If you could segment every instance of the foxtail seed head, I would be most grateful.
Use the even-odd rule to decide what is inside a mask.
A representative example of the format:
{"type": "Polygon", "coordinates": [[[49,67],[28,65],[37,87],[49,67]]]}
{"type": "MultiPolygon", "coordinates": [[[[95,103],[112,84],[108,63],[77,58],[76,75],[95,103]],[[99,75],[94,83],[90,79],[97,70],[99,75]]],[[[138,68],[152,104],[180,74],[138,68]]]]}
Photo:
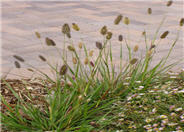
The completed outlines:
{"type": "Polygon", "coordinates": [[[54,41],[51,39],[47,37],[46,37],[45,41],[46,41],[47,46],[55,46],[56,45],[54,41]]]}
{"type": "Polygon", "coordinates": [[[67,50],[74,52],[75,50],[76,49],[72,46],[70,44],[67,48],[69,49],[67,50]]]}
{"type": "Polygon", "coordinates": [[[123,36],[121,35],[120,34],[118,38],[120,42],[123,41],[123,36]]]}
{"type": "Polygon", "coordinates": [[[21,68],[21,66],[19,62],[17,61],[14,62],[16,68],[21,68]]]}
{"type": "Polygon", "coordinates": [[[135,45],[134,50],[134,52],[137,52],[139,48],[139,46],[137,45],[135,45]]]}
{"type": "Polygon", "coordinates": [[[86,65],[87,65],[89,60],[87,59],[89,58],[85,58],[84,63],[86,65]]]}
{"type": "Polygon", "coordinates": [[[112,32],[107,32],[107,34],[106,39],[109,40],[112,38],[112,32]]]}
{"type": "Polygon", "coordinates": [[[26,61],[21,57],[17,55],[13,55],[14,58],[21,62],[22,62],[26,61]]]}
{"type": "Polygon", "coordinates": [[[130,23],[130,21],[128,17],[125,17],[124,20],[124,24],[129,25],[130,23]]]}
{"type": "Polygon", "coordinates": [[[77,24],[73,23],[72,22],[72,27],[75,31],[79,31],[80,29],[77,24]]]}
{"type": "Polygon", "coordinates": [[[90,60],[90,64],[93,68],[94,67],[94,63],[91,61],[90,60]]]}
{"type": "Polygon", "coordinates": [[[95,51],[92,50],[90,51],[89,52],[89,56],[92,57],[93,56],[93,52],[95,51]]]}
{"type": "Polygon", "coordinates": [[[166,38],[169,33],[169,31],[165,31],[160,37],[162,39],[166,38]]]}
{"type": "Polygon", "coordinates": [[[39,40],[41,37],[40,33],[36,32],[35,33],[36,36],[39,40]]]}
{"type": "Polygon", "coordinates": [[[180,23],[179,25],[182,26],[184,25],[184,18],[181,18],[180,23]]]}
{"type": "Polygon", "coordinates": [[[68,24],[66,22],[62,27],[62,33],[65,34],[70,33],[70,28],[68,24]]]}
{"type": "Polygon", "coordinates": [[[46,60],[46,58],[41,55],[39,55],[39,57],[44,63],[46,60]]]}
{"type": "Polygon", "coordinates": [[[96,47],[101,50],[103,47],[102,48],[102,43],[100,42],[96,42],[96,47]]]}
{"type": "Polygon", "coordinates": [[[106,26],[103,26],[101,29],[100,33],[103,35],[106,35],[107,31],[108,31],[106,26]]]}
{"type": "Polygon", "coordinates": [[[151,8],[147,8],[149,9],[147,10],[148,14],[152,14],[152,9],[151,8]]]}
{"type": "Polygon", "coordinates": [[[81,41],[78,45],[79,49],[82,49],[83,45],[83,43],[81,41]]]}
{"type": "Polygon", "coordinates": [[[73,64],[77,64],[77,60],[74,56],[72,59],[73,64]]]}
{"type": "Polygon", "coordinates": [[[68,69],[66,65],[65,64],[61,67],[60,71],[60,75],[65,75],[67,71],[67,69],[68,69]]]}
{"type": "Polygon", "coordinates": [[[119,24],[122,19],[122,15],[118,15],[116,19],[114,20],[114,24],[117,25],[119,24]]]}
{"type": "Polygon", "coordinates": [[[133,65],[139,60],[137,58],[133,58],[130,62],[131,65],[133,65]]]}
{"type": "Polygon", "coordinates": [[[169,0],[167,3],[167,5],[168,7],[172,5],[173,1],[171,0],[169,0]]]}

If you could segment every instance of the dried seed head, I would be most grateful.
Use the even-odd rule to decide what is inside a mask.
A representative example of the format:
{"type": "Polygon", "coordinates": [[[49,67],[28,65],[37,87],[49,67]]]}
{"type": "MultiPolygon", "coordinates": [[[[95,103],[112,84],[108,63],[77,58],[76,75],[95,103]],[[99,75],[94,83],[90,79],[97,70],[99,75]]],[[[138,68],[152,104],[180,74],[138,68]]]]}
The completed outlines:
{"type": "Polygon", "coordinates": [[[139,48],[139,46],[138,45],[135,45],[134,50],[132,51],[137,52],[139,48]]]}
{"type": "Polygon", "coordinates": [[[149,9],[147,10],[148,14],[152,14],[152,9],[151,8],[147,8],[149,9]]]}
{"type": "Polygon", "coordinates": [[[124,24],[128,25],[129,23],[130,25],[130,21],[128,17],[125,17],[124,20],[124,24]]]}
{"type": "Polygon", "coordinates": [[[46,58],[41,55],[39,55],[39,58],[43,61],[45,62],[46,60],[46,58]]]}
{"type": "Polygon", "coordinates": [[[106,39],[109,40],[112,38],[112,32],[107,32],[107,34],[106,39]]]}
{"type": "Polygon", "coordinates": [[[167,2],[167,6],[171,6],[173,2],[174,1],[170,0],[167,2]]]}
{"type": "Polygon", "coordinates": [[[69,33],[68,33],[65,35],[69,38],[71,38],[71,34],[69,33]]]}
{"type": "Polygon", "coordinates": [[[133,58],[130,62],[131,65],[132,63],[132,65],[136,63],[138,59],[137,58],[133,58]]]}
{"type": "Polygon", "coordinates": [[[84,63],[86,65],[87,65],[89,60],[87,59],[89,58],[85,58],[84,63]]]}
{"type": "Polygon", "coordinates": [[[55,46],[56,45],[54,41],[51,39],[47,37],[46,37],[45,41],[46,41],[47,46],[55,46]]]}
{"type": "Polygon", "coordinates": [[[62,27],[62,33],[65,34],[70,33],[70,28],[68,24],[66,22],[62,27]]]}
{"type": "Polygon", "coordinates": [[[14,63],[16,68],[21,68],[21,66],[19,62],[15,61],[14,63]]]}
{"type": "Polygon", "coordinates": [[[66,65],[65,64],[61,67],[60,71],[60,75],[65,75],[67,71],[67,69],[68,69],[66,65]]]}
{"type": "Polygon", "coordinates": [[[142,34],[144,36],[147,34],[145,33],[147,32],[143,31],[142,34]]]}
{"type": "Polygon", "coordinates": [[[95,51],[91,50],[89,53],[89,56],[92,57],[93,56],[93,52],[95,51]]]}
{"type": "Polygon", "coordinates": [[[184,24],[184,18],[181,18],[180,22],[180,26],[183,26],[184,24]]]}
{"type": "Polygon", "coordinates": [[[68,50],[74,52],[75,50],[75,48],[73,46],[69,45],[68,48],[68,50]]]}
{"type": "Polygon", "coordinates": [[[149,50],[151,50],[155,48],[156,47],[153,43],[153,46],[151,43],[151,46],[149,50]]]}
{"type": "Polygon", "coordinates": [[[103,47],[102,48],[102,43],[100,42],[96,42],[96,47],[101,50],[103,47]]]}
{"type": "Polygon", "coordinates": [[[153,49],[149,50],[147,54],[149,55],[147,56],[151,56],[153,51],[153,49]]]}
{"type": "Polygon", "coordinates": [[[77,60],[74,56],[72,59],[73,64],[77,64],[77,60]]]}
{"type": "Polygon", "coordinates": [[[103,26],[101,29],[100,33],[103,35],[105,35],[107,32],[108,31],[106,26],[103,26]]]}
{"type": "Polygon", "coordinates": [[[122,15],[118,15],[116,19],[114,20],[114,24],[117,25],[119,24],[122,19],[122,15]]]}
{"type": "Polygon", "coordinates": [[[79,31],[80,29],[77,24],[73,23],[72,22],[72,27],[74,30],[79,31]]]}
{"type": "Polygon", "coordinates": [[[78,45],[79,49],[82,49],[83,45],[83,43],[81,41],[78,45]]]}
{"type": "Polygon", "coordinates": [[[122,35],[118,35],[120,36],[118,37],[119,41],[123,41],[123,36],[122,35]]]}
{"type": "Polygon", "coordinates": [[[166,37],[169,33],[169,31],[165,31],[160,37],[162,39],[166,38],[166,37]]]}
{"type": "Polygon", "coordinates": [[[33,72],[34,72],[34,70],[29,68],[26,70],[33,72]]]}
{"type": "Polygon", "coordinates": [[[22,57],[15,55],[13,55],[14,58],[21,62],[24,62],[25,61],[22,57]]]}
{"type": "Polygon", "coordinates": [[[93,68],[94,67],[94,63],[91,61],[90,60],[90,64],[93,68]]]}
{"type": "Polygon", "coordinates": [[[40,39],[41,37],[40,33],[36,32],[35,33],[36,37],[40,39]]]}

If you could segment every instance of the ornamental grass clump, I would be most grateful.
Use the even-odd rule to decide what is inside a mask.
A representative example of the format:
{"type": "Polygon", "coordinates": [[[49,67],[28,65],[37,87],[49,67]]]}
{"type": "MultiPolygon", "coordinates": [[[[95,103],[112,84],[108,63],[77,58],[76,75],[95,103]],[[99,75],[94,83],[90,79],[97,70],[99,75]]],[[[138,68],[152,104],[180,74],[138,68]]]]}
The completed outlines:
{"type": "MultiPolygon", "coordinates": [[[[25,61],[22,56],[16,55],[13,56],[16,68],[21,68],[20,63],[30,66],[29,71],[36,72],[42,75],[41,85],[44,90],[44,94],[33,95],[31,90],[35,90],[27,86],[27,82],[23,81],[26,92],[24,96],[19,92],[17,92],[13,86],[9,84],[7,80],[2,80],[3,83],[10,92],[16,99],[13,105],[1,94],[2,103],[5,108],[1,115],[3,129],[10,131],[63,131],[115,131],[119,130],[128,131],[144,131],[149,130],[149,123],[156,123],[155,127],[167,122],[165,118],[163,120],[152,114],[155,113],[162,115],[162,110],[167,114],[168,106],[157,103],[164,97],[163,101],[170,100],[171,105],[175,102],[169,99],[179,100],[179,104],[181,104],[182,92],[181,88],[178,88],[179,93],[172,97],[171,95],[177,93],[171,91],[171,89],[163,88],[162,84],[172,86],[173,88],[183,83],[182,79],[183,73],[168,79],[167,73],[176,63],[168,65],[166,63],[178,39],[179,31],[175,40],[171,43],[171,48],[168,52],[167,56],[162,58],[157,64],[153,65],[151,63],[157,50],[157,46],[160,41],[156,41],[157,38],[162,41],[169,36],[169,30],[158,36],[161,27],[164,21],[163,19],[157,29],[153,39],[147,37],[146,29],[141,35],[145,40],[145,53],[139,58],[136,53],[140,51],[140,45],[136,44],[132,49],[129,39],[124,35],[116,36],[113,32],[109,31],[110,27],[104,26],[99,29],[102,38],[93,42],[95,49],[89,49],[83,40],[78,43],[72,40],[71,32],[78,32],[82,30],[76,23],[72,23],[72,31],[67,23],[62,26],[61,30],[64,40],[63,44],[64,48],[59,57],[57,57],[63,61],[55,66],[50,62],[48,58],[43,55],[38,55],[39,59],[44,63],[48,64],[50,68],[54,73],[55,79],[25,61]],[[120,45],[119,54],[119,58],[113,56],[112,48],[114,47],[113,39],[117,39],[116,45],[120,45]],[[127,55],[123,55],[123,44],[127,49],[127,55]],[[83,56],[79,53],[84,52],[83,56]],[[113,63],[118,60],[117,64],[113,63]],[[153,117],[145,117],[150,115],[153,117]],[[160,122],[157,125],[156,121],[160,122]]],[[[116,26],[123,27],[121,21],[127,25],[131,25],[129,18],[118,15],[114,22],[116,26]]],[[[52,39],[48,38],[41,38],[41,34],[37,32],[35,34],[38,39],[45,39],[46,46],[53,46],[60,54],[60,50],[52,39]]],[[[177,112],[179,116],[183,117],[180,107],[177,112]]],[[[179,21],[179,26],[183,26],[183,18],[179,21]]],[[[169,128],[165,130],[171,130],[169,125],[163,125],[169,128]]],[[[150,15],[152,12],[151,7],[148,11],[150,15]]],[[[171,127],[176,124],[170,123],[171,127]]],[[[179,123],[180,117],[177,117],[179,123]]],[[[171,117],[175,115],[173,113],[171,117]]]]}

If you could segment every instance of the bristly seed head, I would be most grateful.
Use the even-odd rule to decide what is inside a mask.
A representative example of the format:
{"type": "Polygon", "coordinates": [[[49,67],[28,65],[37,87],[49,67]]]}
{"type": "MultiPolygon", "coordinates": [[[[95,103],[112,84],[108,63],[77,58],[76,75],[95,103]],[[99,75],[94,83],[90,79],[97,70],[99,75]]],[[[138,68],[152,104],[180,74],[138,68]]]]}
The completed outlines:
{"type": "Polygon", "coordinates": [[[112,32],[107,32],[107,34],[106,39],[109,40],[112,38],[112,32]]]}
{"type": "Polygon", "coordinates": [[[21,68],[21,66],[19,62],[15,61],[14,63],[16,68],[21,68]]]}
{"type": "Polygon", "coordinates": [[[39,55],[39,57],[41,60],[45,62],[46,60],[47,62],[46,58],[41,55],[39,55]]]}
{"type": "Polygon", "coordinates": [[[62,33],[65,34],[70,33],[70,28],[68,24],[66,22],[62,27],[62,33]]]}
{"type": "Polygon", "coordinates": [[[114,20],[114,24],[117,25],[119,24],[122,19],[122,15],[118,15],[116,19],[114,20]]]}
{"type": "Polygon", "coordinates": [[[75,48],[72,46],[70,45],[67,47],[69,51],[75,52],[75,48]]]}
{"type": "Polygon", "coordinates": [[[92,57],[93,56],[93,52],[95,51],[92,50],[90,51],[89,52],[89,56],[92,57]]]}
{"type": "Polygon", "coordinates": [[[34,70],[29,68],[26,70],[33,72],[34,72],[34,70]]]}
{"type": "Polygon", "coordinates": [[[14,58],[21,62],[24,62],[25,61],[22,57],[15,55],[13,55],[14,58]]]}
{"type": "Polygon", "coordinates": [[[77,60],[76,57],[73,57],[72,60],[73,64],[77,64],[77,60]]]}
{"type": "Polygon", "coordinates": [[[46,37],[45,41],[46,41],[47,46],[56,46],[55,42],[51,39],[47,37],[46,37]]]}
{"type": "Polygon", "coordinates": [[[130,21],[128,17],[125,17],[124,20],[124,24],[129,25],[130,23],[130,21]]]}
{"type": "Polygon", "coordinates": [[[102,43],[100,42],[96,42],[96,47],[101,50],[103,47],[102,48],[102,43]]]}
{"type": "Polygon", "coordinates": [[[181,18],[180,22],[180,26],[183,26],[184,24],[184,18],[181,18]]]}
{"type": "Polygon", "coordinates": [[[120,36],[118,37],[119,41],[123,41],[123,36],[122,35],[118,35],[120,36]]]}
{"type": "Polygon", "coordinates": [[[82,49],[83,45],[83,43],[81,41],[78,45],[79,49],[82,49]]]}
{"type": "Polygon", "coordinates": [[[41,37],[40,33],[36,32],[35,33],[36,37],[40,39],[41,37]]]}
{"type": "Polygon", "coordinates": [[[60,71],[60,75],[65,75],[67,71],[68,67],[67,69],[67,65],[64,64],[61,68],[60,71]]]}
{"type": "Polygon", "coordinates": [[[151,50],[155,48],[157,46],[153,44],[153,46],[151,43],[151,46],[149,50],[151,50]]]}
{"type": "Polygon", "coordinates": [[[106,35],[107,31],[108,31],[106,26],[103,26],[101,29],[100,33],[103,35],[106,35]]]}
{"type": "Polygon", "coordinates": [[[135,45],[134,50],[134,52],[137,52],[139,48],[139,46],[137,45],[135,45]]]}
{"type": "Polygon", "coordinates": [[[91,61],[90,60],[90,64],[93,68],[94,67],[94,63],[91,61]]]}
{"type": "Polygon", "coordinates": [[[146,35],[146,31],[143,31],[142,34],[144,37],[146,35]]]}
{"type": "Polygon", "coordinates": [[[87,65],[89,60],[87,59],[89,58],[85,58],[84,63],[86,65],[87,65]]]}
{"type": "Polygon", "coordinates": [[[172,5],[173,1],[171,0],[169,0],[167,3],[167,5],[168,7],[172,5]]]}
{"type": "Polygon", "coordinates": [[[130,62],[131,65],[132,63],[132,65],[136,63],[138,60],[137,58],[133,58],[130,62]]]}
{"type": "Polygon", "coordinates": [[[169,33],[169,31],[165,31],[160,37],[162,39],[166,38],[169,33]]]}
{"type": "Polygon", "coordinates": [[[80,29],[77,24],[73,23],[72,22],[72,27],[74,30],[79,31],[80,29]]]}
{"type": "Polygon", "coordinates": [[[148,14],[152,14],[152,9],[151,8],[147,8],[149,9],[147,10],[148,14]]]}

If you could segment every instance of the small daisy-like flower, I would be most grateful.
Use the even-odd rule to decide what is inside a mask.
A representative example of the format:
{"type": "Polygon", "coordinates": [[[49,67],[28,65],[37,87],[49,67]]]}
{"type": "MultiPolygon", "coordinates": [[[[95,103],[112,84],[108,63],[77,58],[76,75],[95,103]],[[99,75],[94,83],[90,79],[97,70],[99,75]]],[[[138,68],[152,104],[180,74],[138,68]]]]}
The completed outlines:
{"type": "Polygon", "coordinates": [[[170,112],[171,111],[175,108],[175,105],[171,105],[169,108],[170,112]]]}
{"type": "Polygon", "coordinates": [[[163,124],[167,124],[168,123],[168,119],[166,119],[162,120],[162,122],[163,124]]]}
{"type": "Polygon", "coordinates": [[[175,126],[179,123],[168,123],[168,126],[175,126]]]}
{"type": "Polygon", "coordinates": [[[162,119],[166,119],[168,117],[165,115],[160,115],[159,117],[162,119]]]}
{"type": "Polygon", "coordinates": [[[177,114],[173,112],[171,114],[172,117],[175,117],[177,114]]]}
{"type": "Polygon", "coordinates": [[[182,111],[182,110],[181,106],[180,108],[175,109],[176,112],[182,111]]]}
{"type": "Polygon", "coordinates": [[[184,119],[184,114],[179,117],[182,119],[184,119]]]}
{"type": "Polygon", "coordinates": [[[155,107],[152,111],[154,113],[157,111],[155,107]]]}
{"type": "Polygon", "coordinates": [[[145,121],[148,123],[149,123],[154,119],[148,118],[147,117],[145,121]]]}
{"type": "Polygon", "coordinates": [[[141,81],[134,81],[137,83],[141,83],[141,81]]]}

